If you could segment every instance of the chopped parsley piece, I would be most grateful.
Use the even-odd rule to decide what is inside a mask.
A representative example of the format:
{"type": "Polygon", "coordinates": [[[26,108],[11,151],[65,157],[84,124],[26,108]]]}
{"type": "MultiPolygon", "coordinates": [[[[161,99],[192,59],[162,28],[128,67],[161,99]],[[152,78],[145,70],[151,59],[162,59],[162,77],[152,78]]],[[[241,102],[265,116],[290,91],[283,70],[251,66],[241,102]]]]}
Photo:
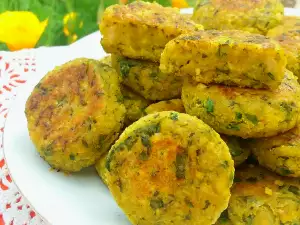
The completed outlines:
{"type": "Polygon", "coordinates": [[[156,198],[158,199],[151,199],[150,202],[150,207],[154,210],[158,210],[156,209],[162,208],[164,207],[164,203],[162,199],[160,198],[156,198]]]}
{"type": "Polygon", "coordinates": [[[258,123],[258,120],[256,116],[256,115],[249,114],[245,114],[246,118],[250,121],[255,125],[259,124],[258,123]]]}
{"type": "Polygon", "coordinates": [[[242,113],[238,112],[236,112],[235,115],[236,120],[241,120],[242,118],[242,113]]]}
{"type": "Polygon", "coordinates": [[[267,75],[273,80],[275,80],[275,78],[273,74],[269,72],[268,73],[267,75]]]}
{"type": "Polygon", "coordinates": [[[289,191],[295,194],[296,195],[300,195],[300,191],[298,187],[292,185],[288,188],[288,192],[289,191]]]}
{"type": "Polygon", "coordinates": [[[178,113],[174,112],[171,112],[170,115],[170,119],[174,120],[175,121],[179,120],[178,119],[178,113]]]}
{"type": "Polygon", "coordinates": [[[239,131],[240,129],[240,128],[239,124],[237,124],[233,122],[229,124],[225,127],[228,129],[239,131]]]}
{"type": "Polygon", "coordinates": [[[283,168],[279,168],[279,172],[282,176],[286,176],[292,174],[293,174],[295,173],[287,168],[281,167],[283,168]]]}
{"type": "Polygon", "coordinates": [[[75,160],[75,155],[74,154],[70,154],[69,156],[70,160],[75,160]]]}
{"type": "Polygon", "coordinates": [[[214,111],[214,103],[209,97],[206,102],[206,111],[209,113],[213,113],[214,111]]]}

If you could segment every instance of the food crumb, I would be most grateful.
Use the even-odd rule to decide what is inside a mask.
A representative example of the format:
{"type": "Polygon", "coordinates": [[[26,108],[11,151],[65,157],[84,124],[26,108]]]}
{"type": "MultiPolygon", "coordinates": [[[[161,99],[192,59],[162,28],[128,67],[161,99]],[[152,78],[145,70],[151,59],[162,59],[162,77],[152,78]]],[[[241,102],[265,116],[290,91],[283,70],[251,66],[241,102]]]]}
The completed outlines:
{"type": "Polygon", "coordinates": [[[283,186],[285,184],[280,180],[275,180],[275,182],[274,183],[279,186],[283,186]]]}
{"type": "Polygon", "coordinates": [[[272,190],[270,188],[266,187],[265,188],[265,194],[270,195],[272,195],[272,190]]]}

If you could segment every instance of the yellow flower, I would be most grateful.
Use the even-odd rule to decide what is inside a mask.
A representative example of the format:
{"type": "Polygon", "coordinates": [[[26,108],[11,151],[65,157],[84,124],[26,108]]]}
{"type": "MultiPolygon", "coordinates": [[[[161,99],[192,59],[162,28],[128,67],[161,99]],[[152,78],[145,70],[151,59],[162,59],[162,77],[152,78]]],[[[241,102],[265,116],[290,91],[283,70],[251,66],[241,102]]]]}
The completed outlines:
{"type": "Polygon", "coordinates": [[[69,12],[71,13],[66,14],[63,19],[64,28],[63,31],[66,37],[67,35],[68,39],[68,42],[71,43],[76,41],[78,37],[76,33],[76,31],[79,27],[80,30],[83,26],[83,21],[78,22],[78,18],[77,13],[73,12],[69,12]]]}
{"type": "Polygon", "coordinates": [[[187,8],[188,7],[188,3],[184,0],[172,0],[172,7],[183,8],[187,8]]]}
{"type": "Polygon", "coordinates": [[[40,22],[36,15],[31,12],[25,11],[6,11],[0,15],[0,42],[6,43],[7,47],[12,51],[19,50],[25,48],[31,48],[35,47],[37,43],[45,29],[48,23],[48,19],[44,21],[40,22]]]}

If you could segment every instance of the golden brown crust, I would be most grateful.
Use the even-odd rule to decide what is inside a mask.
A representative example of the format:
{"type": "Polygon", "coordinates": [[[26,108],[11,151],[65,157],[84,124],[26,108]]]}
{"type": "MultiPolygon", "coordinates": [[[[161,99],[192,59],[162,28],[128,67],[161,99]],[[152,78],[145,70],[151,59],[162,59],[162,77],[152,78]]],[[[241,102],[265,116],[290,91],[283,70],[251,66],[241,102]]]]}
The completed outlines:
{"type": "Polygon", "coordinates": [[[188,77],[192,77],[195,81],[206,84],[217,83],[231,86],[248,87],[258,89],[276,89],[280,84],[283,78],[287,60],[285,56],[284,51],[276,41],[262,35],[236,30],[206,30],[181,35],[169,42],[166,46],[161,56],[160,65],[161,72],[172,75],[188,77]]]}
{"type": "Polygon", "coordinates": [[[158,62],[160,58],[160,55],[166,44],[169,41],[181,34],[202,29],[202,26],[196,24],[191,20],[180,14],[178,10],[168,7],[164,7],[156,3],[138,1],[125,5],[113,5],[107,8],[104,13],[100,25],[100,30],[103,36],[101,43],[106,52],[122,55],[131,58],[149,60],[158,62]]]}
{"type": "Polygon", "coordinates": [[[222,30],[231,29],[229,30],[235,29],[248,31],[252,33],[266,34],[268,30],[273,28],[281,23],[283,17],[284,11],[284,7],[280,0],[198,0],[194,10],[193,19],[195,21],[202,24],[207,29],[215,29],[222,30]]]}
{"type": "Polygon", "coordinates": [[[172,111],[166,111],[147,115],[134,123],[125,130],[109,152],[106,162],[108,186],[116,201],[133,224],[156,224],[167,225],[172,224],[176,225],[187,224],[197,225],[214,223],[226,207],[230,194],[229,189],[232,183],[234,167],[228,148],[216,132],[196,118],[185,114],[172,111]]]}
{"type": "Polygon", "coordinates": [[[273,91],[267,90],[244,89],[235,87],[228,87],[220,85],[213,85],[209,86],[189,81],[184,83],[182,91],[182,99],[187,113],[198,117],[212,127],[218,132],[223,134],[239,136],[243,138],[268,137],[282,133],[291,129],[296,125],[300,108],[299,104],[300,92],[300,87],[295,76],[291,72],[287,71],[284,79],[278,89],[273,91]]]}
{"type": "Polygon", "coordinates": [[[121,96],[118,77],[115,71],[110,67],[95,60],[81,58],[67,63],[59,67],[48,73],[34,89],[26,103],[26,113],[29,132],[32,140],[41,155],[52,167],[68,171],[77,171],[86,166],[92,165],[99,156],[108,149],[116,137],[122,125],[124,117],[125,109],[123,105],[117,102],[118,96],[121,96]]]}

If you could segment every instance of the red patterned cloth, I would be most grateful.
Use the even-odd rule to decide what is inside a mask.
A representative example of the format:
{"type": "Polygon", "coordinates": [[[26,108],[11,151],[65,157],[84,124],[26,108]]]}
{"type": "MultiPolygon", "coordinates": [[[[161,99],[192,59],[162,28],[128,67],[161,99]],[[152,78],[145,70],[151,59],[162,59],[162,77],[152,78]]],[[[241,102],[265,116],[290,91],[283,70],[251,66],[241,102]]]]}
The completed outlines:
{"type": "Polygon", "coordinates": [[[4,127],[9,107],[17,93],[18,87],[25,84],[29,77],[34,76],[36,72],[36,59],[34,51],[22,51],[17,54],[6,52],[0,52],[0,225],[14,225],[45,224],[35,211],[33,209],[22,195],[12,180],[5,162],[3,151],[2,138],[5,131],[4,127]]]}

